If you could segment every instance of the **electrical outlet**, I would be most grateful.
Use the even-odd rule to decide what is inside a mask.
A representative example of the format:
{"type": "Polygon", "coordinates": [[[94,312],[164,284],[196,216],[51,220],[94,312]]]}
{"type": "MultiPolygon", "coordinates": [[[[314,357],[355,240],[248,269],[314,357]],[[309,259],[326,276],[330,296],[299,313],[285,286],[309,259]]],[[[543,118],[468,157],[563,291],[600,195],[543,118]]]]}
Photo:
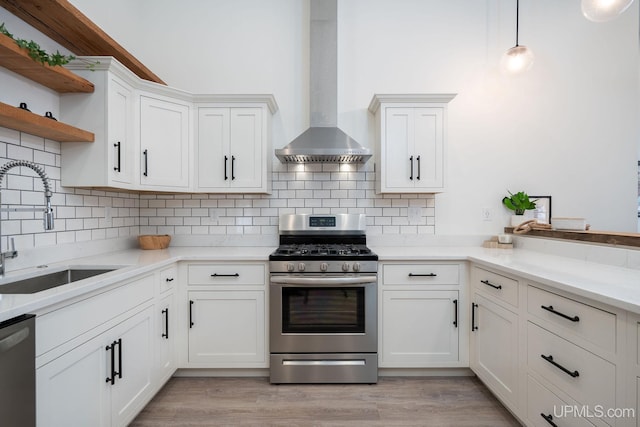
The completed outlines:
{"type": "Polygon", "coordinates": [[[408,218],[409,224],[419,224],[421,220],[422,213],[422,209],[419,207],[409,207],[408,210],[408,218]]]}
{"type": "Polygon", "coordinates": [[[481,214],[483,222],[484,221],[491,221],[493,220],[493,216],[491,208],[485,207],[481,209],[481,214]]]}

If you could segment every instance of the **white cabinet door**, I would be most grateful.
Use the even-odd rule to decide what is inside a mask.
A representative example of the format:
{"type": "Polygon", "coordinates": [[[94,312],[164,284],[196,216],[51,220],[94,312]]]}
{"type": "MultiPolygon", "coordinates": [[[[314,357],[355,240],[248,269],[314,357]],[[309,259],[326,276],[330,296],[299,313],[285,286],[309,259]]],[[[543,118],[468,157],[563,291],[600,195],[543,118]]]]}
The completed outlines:
{"type": "Polygon", "coordinates": [[[175,348],[177,328],[177,313],[174,293],[170,293],[164,296],[155,309],[155,314],[157,322],[154,336],[156,348],[155,350],[157,373],[153,376],[158,379],[161,385],[173,374],[176,368],[176,359],[175,348]]]}
{"type": "Polygon", "coordinates": [[[247,291],[192,291],[188,293],[191,325],[188,334],[188,358],[191,365],[223,368],[246,367],[267,367],[267,357],[265,341],[266,335],[265,308],[265,298],[264,291],[247,291]]]}
{"type": "Polygon", "coordinates": [[[199,191],[234,192],[267,192],[268,168],[267,162],[269,158],[266,150],[267,128],[263,108],[241,107],[200,107],[198,111],[197,172],[197,186],[199,191]]]}
{"type": "Polygon", "coordinates": [[[197,156],[198,176],[198,188],[207,189],[225,188],[229,186],[230,178],[230,163],[229,142],[230,127],[229,108],[198,108],[198,152],[197,156]]]}
{"type": "Polygon", "coordinates": [[[262,116],[262,108],[232,108],[230,116],[230,142],[231,164],[231,180],[230,185],[235,188],[240,188],[248,190],[262,188],[264,176],[263,171],[266,167],[266,159],[263,147],[262,116]]]}
{"type": "Polygon", "coordinates": [[[111,391],[112,426],[126,426],[144,406],[152,394],[152,380],[154,351],[152,337],[154,312],[153,307],[149,307],[143,311],[126,320],[113,328],[110,334],[114,342],[118,342],[117,351],[117,377],[111,391]]]}
{"type": "Polygon", "coordinates": [[[384,168],[381,172],[384,176],[384,187],[388,190],[403,190],[414,186],[414,177],[412,173],[414,160],[414,140],[413,109],[409,108],[389,108],[386,111],[383,155],[385,160],[381,160],[384,168]]]}
{"type": "Polygon", "coordinates": [[[376,175],[376,193],[434,193],[443,192],[445,188],[445,168],[446,120],[447,104],[456,96],[452,94],[410,94],[388,95],[375,94],[368,109],[376,116],[376,159],[379,171],[376,175]]]}
{"type": "Polygon", "coordinates": [[[518,316],[475,292],[472,299],[472,328],[470,340],[470,364],[473,371],[488,385],[490,389],[507,403],[515,410],[518,402],[518,344],[518,316]]]}
{"type": "Polygon", "coordinates": [[[105,381],[110,375],[109,354],[105,347],[110,342],[101,335],[90,340],[36,370],[37,425],[41,427],[94,426],[106,427],[110,425],[111,403],[111,386],[105,381]]]}
{"type": "Polygon", "coordinates": [[[415,177],[414,182],[416,189],[442,189],[444,186],[444,177],[443,173],[444,159],[444,143],[443,128],[444,122],[443,115],[444,113],[443,108],[415,108],[413,120],[414,126],[413,154],[415,163],[414,170],[415,177]]]}
{"type": "Polygon", "coordinates": [[[141,95],[140,103],[140,183],[143,188],[165,190],[189,187],[189,105],[176,102],[172,102],[149,96],[141,95]]]}
{"type": "Polygon", "coordinates": [[[134,175],[134,164],[133,157],[134,153],[133,122],[133,93],[131,89],[115,78],[110,78],[107,107],[108,109],[108,127],[107,152],[109,153],[108,172],[110,175],[110,180],[115,183],[132,184],[134,175]]]}
{"type": "Polygon", "coordinates": [[[129,188],[134,187],[135,167],[134,154],[137,141],[134,134],[134,111],[135,99],[133,87],[109,69],[91,70],[75,70],[94,84],[95,90],[93,94],[63,94],[60,99],[60,119],[68,124],[89,130],[95,134],[95,141],[91,143],[81,142],[69,142],[61,145],[61,178],[63,186],[87,186],[129,188]]]}
{"type": "Polygon", "coordinates": [[[442,366],[448,362],[457,362],[459,345],[458,326],[458,291],[427,291],[421,290],[409,291],[383,290],[382,295],[382,322],[380,342],[380,367],[419,367],[442,366]]]}
{"type": "Polygon", "coordinates": [[[86,342],[39,368],[36,373],[37,407],[37,425],[42,426],[125,426],[131,421],[152,395],[151,380],[153,354],[151,339],[153,307],[149,307],[105,332],[86,342]]]}

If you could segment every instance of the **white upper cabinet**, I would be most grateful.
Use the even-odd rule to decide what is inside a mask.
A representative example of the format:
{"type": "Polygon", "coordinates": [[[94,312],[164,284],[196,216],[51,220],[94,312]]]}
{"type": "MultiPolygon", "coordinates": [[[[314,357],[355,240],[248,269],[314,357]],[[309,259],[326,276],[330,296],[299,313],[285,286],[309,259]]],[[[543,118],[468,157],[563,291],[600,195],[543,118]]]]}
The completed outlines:
{"type": "Polygon", "coordinates": [[[73,187],[99,187],[145,191],[232,193],[269,193],[271,188],[272,153],[271,148],[271,116],[279,109],[272,95],[198,95],[142,80],[112,57],[86,57],[97,64],[89,70],[85,62],[77,61],[67,67],[95,84],[94,94],[66,94],[61,97],[61,117],[65,122],[95,133],[95,143],[66,143],[62,145],[62,185],[73,187]]]}
{"type": "Polygon", "coordinates": [[[244,97],[240,103],[204,103],[198,105],[196,153],[196,192],[218,192],[229,193],[236,192],[269,193],[271,188],[271,157],[270,120],[274,104],[271,96],[262,100],[258,98],[252,102],[244,97]]]}
{"type": "Polygon", "coordinates": [[[103,59],[95,70],[89,70],[85,67],[73,71],[95,84],[95,92],[91,94],[63,94],[60,99],[61,121],[90,130],[95,133],[95,143],[80,142],[73,142],[61,144],[62,169],[61,176],[63,186],[81,186],[114,187],[129,189],[134,188],[135,168],[134,107],[136,102],[131,80],[127,76],[127,70],[118,63],[103,59]]]}
{"type": "Polygon", "coordinates": [[[374,95],[369,107],[376,119],[376,159],[377,164],[376,185],[376,193],[435,193],[444,191],[445,187],[446,115],[448,102],[455,97],[455,94],[417,95],[374,95]]]}
{"type": "Polygon", "coordinates": [[[189,134],[189,117],[190,107],[187,103],[171,100],[145,93],[140,98],[140,185],[146,189],[170,190],[181,189],[189,189],[189,159],[190,151],[189,134]]]}

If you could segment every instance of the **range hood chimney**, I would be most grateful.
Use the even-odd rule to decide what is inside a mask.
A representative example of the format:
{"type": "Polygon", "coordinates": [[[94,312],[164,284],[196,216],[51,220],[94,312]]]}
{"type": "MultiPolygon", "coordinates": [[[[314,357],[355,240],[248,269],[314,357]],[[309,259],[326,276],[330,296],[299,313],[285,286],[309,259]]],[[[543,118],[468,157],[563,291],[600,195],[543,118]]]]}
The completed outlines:
{"type": "Polygon", "coordinates": [[[275,156],[283,163],[365,163],[371,156],[371,151],[358,143],[337,127],[337,0],[310,0],[310,127],[282,149],[275,149],[275,156]]]}

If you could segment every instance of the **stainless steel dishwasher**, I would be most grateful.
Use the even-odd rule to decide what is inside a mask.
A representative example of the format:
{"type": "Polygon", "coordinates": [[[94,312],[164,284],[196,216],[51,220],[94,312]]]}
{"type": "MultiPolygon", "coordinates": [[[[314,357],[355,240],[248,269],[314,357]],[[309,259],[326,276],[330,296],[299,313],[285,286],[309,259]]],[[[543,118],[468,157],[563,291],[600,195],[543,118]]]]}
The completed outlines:
{"type": "Polygon", "coordinates": [[[28,427],[36,425],[35,360],[35,315],[25,314],[0,323],[0,409],[1,425],[8,427],[28,427]]]}

